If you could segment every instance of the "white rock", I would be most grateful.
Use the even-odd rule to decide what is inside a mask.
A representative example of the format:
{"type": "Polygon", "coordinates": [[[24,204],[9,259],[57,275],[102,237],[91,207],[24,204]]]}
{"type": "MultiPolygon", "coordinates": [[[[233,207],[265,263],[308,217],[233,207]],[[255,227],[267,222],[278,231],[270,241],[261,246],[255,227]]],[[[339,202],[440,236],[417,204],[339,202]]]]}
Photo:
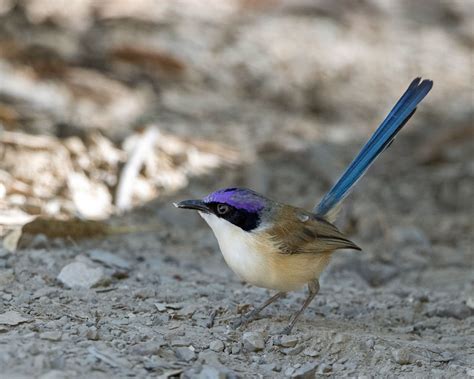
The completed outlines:
{"type": "Polygon", "coordinates": [[[67,265],[63,268],[58,276],[58,280],[62,282],[66,286],[70,288],[85,289],[90,288],[98,284],[103,278],[104,273],[102,268],[98,267],[96,268],[92,268],[81,262],[74,262],[67,265]]]}
{"type": "Polygon", "coordinates": [[[250,351],[258,351],[263,350],[265,346],[265,342],[263,334],[259,332],[246,332],[245,334],[244,332],[242,339],[243,345],[245,350],[250,351]]]}

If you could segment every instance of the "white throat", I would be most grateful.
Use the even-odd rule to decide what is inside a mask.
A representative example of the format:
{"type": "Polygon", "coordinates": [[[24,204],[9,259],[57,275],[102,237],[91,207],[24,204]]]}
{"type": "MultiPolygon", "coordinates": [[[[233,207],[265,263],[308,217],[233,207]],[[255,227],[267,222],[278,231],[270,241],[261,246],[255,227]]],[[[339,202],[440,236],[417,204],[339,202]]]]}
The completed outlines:
{"type": "Polygon", "coordinates": [[[259,286],[264,286],[262,282],[263,277],[261,272],[266,270],[265,260],[256,250],[255,237],[251,232],[247,232],[236,226],[224,219],[218,218],[216,215],[199,212],[199,213],[212,229],[218,241],[220,249],[226,262],[233,271],[242,279],[252,284],[259,286]]]}

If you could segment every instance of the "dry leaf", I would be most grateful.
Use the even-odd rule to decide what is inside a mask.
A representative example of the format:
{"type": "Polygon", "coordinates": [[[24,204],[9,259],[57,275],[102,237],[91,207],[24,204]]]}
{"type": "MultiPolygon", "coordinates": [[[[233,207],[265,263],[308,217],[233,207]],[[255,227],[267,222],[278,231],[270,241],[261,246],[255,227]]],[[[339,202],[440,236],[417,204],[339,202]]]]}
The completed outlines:
{"type": "Polygon", "coordinates": [[[42,234],[50,238],[71,238],[75,240],[87,238],[102,237],[110,233],[110,226],[104,222],[91,220],[74,219],[68,220],[62,220],[38,217],[34,220],[24,225],[22,229],[23,235],[35,235],[42,234]]]}
{"type": "Polygon", "coordinates": [[[49,238],[70,238],[74,240],[103,237],[110,235],[152,231],[157,230],[160,226],[159,224],[135,225],[131,225],[120,226],[110,225],[103,221],[76,219],[64,220],[39,217],[34,220],[24,225],[22,229],[22,236],[19,245],[21,246],[24,240],[34,235],[42,234],[49,238]]]}

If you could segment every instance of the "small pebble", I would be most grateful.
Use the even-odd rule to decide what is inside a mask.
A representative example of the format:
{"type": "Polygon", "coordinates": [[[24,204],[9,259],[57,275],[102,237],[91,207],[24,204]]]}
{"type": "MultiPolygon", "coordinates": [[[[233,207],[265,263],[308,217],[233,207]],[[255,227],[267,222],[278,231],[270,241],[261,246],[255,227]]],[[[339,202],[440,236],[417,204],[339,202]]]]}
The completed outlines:
{"type": "Polygon", "coordinates": [[[304,347],[305,346],[301,345],[293,348],[286,348],[281,350],[282,353],[286,355],[297,355],[301,353],[303,351],[304,347]]]}
{"type": "Polygon", "coordinates": [[[365,343],[366,347],[370,349],[373,349],[375,345],[375,341],[372,339],[368,339],[365,343]]]}
{"type": "Polygon", "coordinates": [[[58,370],[52,370],[38,377],[40,379],[64,379],[70,377],[70,372],[66,373],[62,371],[58,370]]]}
{"type": "Polygon", "coordinates": [[[326,374],[332,372],[332,366],[328,364],[322,363],[323,364],[319,365],[318,372],[324,374],[326,374]]]}
{"type": "Polygon", "coordinates": [[[207,350],[205,351],[201,351],[199,354],[198,358],[199,362],[213,366],[220,366],[221,362],[219,361],[218,354],[212,351],[207,350]]]}
{"type": "Polygon", "coordinates": [[[220,340],[215,340],[211,342],[209,346],[210,349],[216,352],[221,352],[223,351],[225,347],[223,342],[220,340]]]}
{"type": "Polygon", "coordinates": [[[72,288],[83,289],[87,289],[92,287],[96,285],[102,281],[104,277],[104,272],[101,267],[93,268],[90,267],[84,263],[80,262],[74,262],[67,265],[63,268],[58,276],[58,280],[62,283],[67,287],[72,288]]]}
{"type": "Polygon", "coordinates": [[[204,365],[199,373],[195,378],[200,379],[225,379],[231,375],[228,376],[228,373],[226,369],[205,365],[204,365]]]}
{"type": "Polygon", "coordinates": [[[413,363],[413,357],[409,350],[405,348],[400,348],[402,349],[397,349],[392,351],[392,355],[394,362],[399,364],[401,365],[405,365],[413,363]]]}
{"type": "Polygon", "coordinates": [[[89,255],[92,260],[100,262],[107,266],[112,267],[117,267],[126,270],[130,269],[130,263],[124,259],[115,254],[106,251],[100,250],[92,250],[89,255]]]}
{"type": "Polygon", "coordinates": [[[96,341],[99,340],[99,335],[97,330],[96,327],[91,327],[86,333],[86,338],[90,340],[96,341]]]}
{"type": "Polygon", "coordinates": [[[39,334],[39,338],[52,341],[60,341],[62,337],[62,333],[59,331],[48,331],[39,334]]]}
{"type": "Polygon", "coordinates": [[[316,370],[319,364],[312,362],[303,365],[299,368],[298,368],[291,374],[291,378],[298,379],[313,379],[315,376],[316,370]]]}
{"type": "Polygon", "coordinates": [[[188,362],[193,360],[196,359],[196,355],[195,352],[188,347],[179,347],[175,350],[175,354],[178,359],[182,361],[188,362]]]}
{"type": "Polygon", "coordinates": [[[191,342],[190,340],[181,338],[176,338],[178,339],[173,339],[170,344],[171,346],[176,347],[185,347],[190,346],[191,342]]]}
{"type": "Polygon", "coordinates": [[[319,356],[319,352],[317,350],[309,348],[308,348],[303,351],[304,356],[305,355],[311,357],[315,357],[319,356]]]}
{"type": "Polygon", "coordinates": [[[298,341],[298,337],[289,335],[291,336],[282,336],[278,338],[274,341],[274,344],[279,346],[286,347],[293,347],[297,345],[298,341]]]}
{"type": "Polygon", "coordinates": [[[263,334],[259,332],[247,332],[245,333],[244,333],[242,338],[243,346],[245,350],[253,352],[263,350],[265,346],[265,342],[263,334]]]}
{"type": "Polygon", "coordinates": [[[295,371],[295,368],[291,367],[287,367],[289,368],[285,369],[284,374],[285,377],[291,377],[295,371]]]}
{"type": "Polygon", "coordinates": [[[448,362],[454,359],[454,358],[453,354],[447,351],[443,352],[442,352],[438,358],[436,360],[439,362],[448,362]]]}

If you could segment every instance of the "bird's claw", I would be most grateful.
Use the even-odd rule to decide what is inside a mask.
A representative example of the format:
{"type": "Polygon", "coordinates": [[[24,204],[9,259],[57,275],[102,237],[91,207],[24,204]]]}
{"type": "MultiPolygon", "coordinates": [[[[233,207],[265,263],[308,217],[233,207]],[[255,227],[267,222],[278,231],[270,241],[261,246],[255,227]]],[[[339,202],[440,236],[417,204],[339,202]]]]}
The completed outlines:
{"type": "Polygon", "coordinates": [[[248,322],[247,318],[244,316],[240,316],[233,320],[230,325],[232,329],[236,330],[237,329],[242,326],[245,326],[248,322]]]}
{"type": "Polygon", "coordinates": [[[290,335],[293,327],[292,325],[289,325],[287,326],[278,333],[278,334],[283,335],[290,335]]]}
{"type": "Polygon", "coordinates": [[[250,322],[254,320],[256,315],[254,311],[252,311],[248,313],[239,317],[238,317],[231,322],[231,328],[235,330],[236,329],[240,327],[244,327],[248,325],[250,322]]]}

